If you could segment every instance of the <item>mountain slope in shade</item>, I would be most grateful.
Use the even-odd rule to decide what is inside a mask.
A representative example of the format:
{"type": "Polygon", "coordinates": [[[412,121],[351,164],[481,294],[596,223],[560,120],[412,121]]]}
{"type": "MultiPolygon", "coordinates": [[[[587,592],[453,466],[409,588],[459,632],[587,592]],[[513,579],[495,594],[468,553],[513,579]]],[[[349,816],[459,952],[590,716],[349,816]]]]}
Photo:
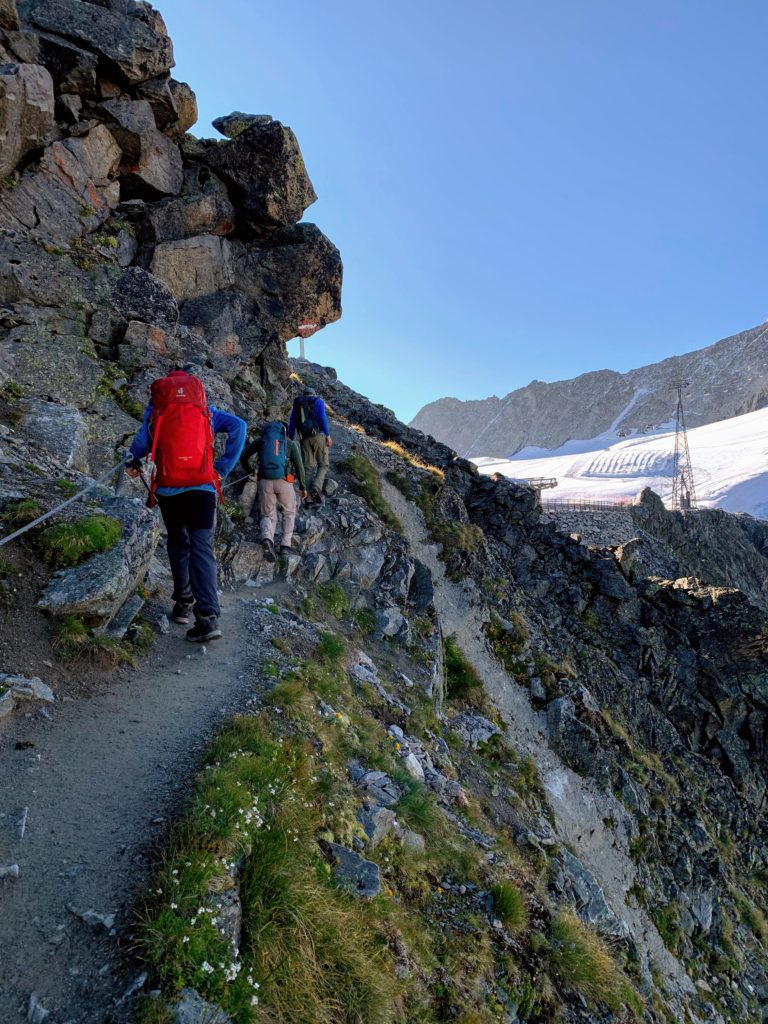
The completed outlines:
{"type": "Polygon", "coordinates": [[[764,324],[723,340],[705,348],[623,373],[607,370],[590,372],[570,380],[548,383],[536,381],[505,396],[465,402],[454,398],[441,399],[424,406],[410,424],[448,445],[462,455],[510,457],[528,444],[555,450],[571,438],[593,438],[609,431],[625,433],[655,431],[667,425],[674,414],[675,396],[669,389],[670,381],[681,378],[692,382],[686,393],[686,409],[689,426],[699,426],[747,413],[768,404],[768,326],[764,324]]]}
{"type": "MultiPolygon", "coordinates": [[[[571,440],[553,452],[531,447],[522,450],[510,460],[479,458],[474,460],[484,475],[499,472],[512,479],[555,478],[559,486],[544,493],[545,500],[578,498],[618,500],[631,500],[646,485],[664,497],[670,493],[675,432],[661,431],[650,435],[622,438],[608,433],[588,441],[571,440]]],[[[768,520],[768,407],[753,412],[689,430],[689,442],[699,505],[746,513],[768,520]]]]}

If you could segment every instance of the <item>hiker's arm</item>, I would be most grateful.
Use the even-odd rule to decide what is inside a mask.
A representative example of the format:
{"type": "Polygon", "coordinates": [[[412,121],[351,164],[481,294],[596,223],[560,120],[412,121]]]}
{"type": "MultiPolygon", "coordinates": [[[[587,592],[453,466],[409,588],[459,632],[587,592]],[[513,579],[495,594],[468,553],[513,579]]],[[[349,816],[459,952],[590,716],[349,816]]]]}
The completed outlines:
{"type": "Polygon", "coordinates": [[[306,487],[305,470],[299,444],[293,440],[289,440],[289,451],[290,459],[296,471],[299,481],[300,487],[300,491],[306,493],[306,487]]]}
{"type": "Polygon", "coordinates": [[[138,475],[141,461],[148,453],[151,448],[151,436],[149,430],[149,421],[151,414],[151,405],[148,405],[145,411],[142,424],[131,445],[129,453],[131,458],[128,464],[128,469],[129,475],[134,476],[138,475]]]}
{"type": "Polygon", "coordinates": [[[315,407],[316,413],[316,419],[319,427],[328,439],[330,439],[330,429],[326,411],[325,402],[321,399],[317,399],[315,407]]]}
{"type": "Polygon", "coordinates": [[[240,462],[246,472],[253,472],[253,468],[250,461],[253,456],[257,453],[260,440],[260,432],[256,432],[252,437],[249,443],[243,448],[240,457],[240,462]]]}
{"type": "Polygon", "coordinates": [[[291,410],[288,424],[287,433],[288,438],[292,440],[294,438],[296,426],[295,419],[295,404],[293,404],[291,410]]]}
{"type": "Polygon", "coordinates": [[[214,433],[224,432],[228,435],[225,450],[221,457],[214,462],[214,468],[222,480],[229,474],[238,460],[244,447],[247,430],[247,425],[240,417],[212,408],[212,425],[214,433]]]}

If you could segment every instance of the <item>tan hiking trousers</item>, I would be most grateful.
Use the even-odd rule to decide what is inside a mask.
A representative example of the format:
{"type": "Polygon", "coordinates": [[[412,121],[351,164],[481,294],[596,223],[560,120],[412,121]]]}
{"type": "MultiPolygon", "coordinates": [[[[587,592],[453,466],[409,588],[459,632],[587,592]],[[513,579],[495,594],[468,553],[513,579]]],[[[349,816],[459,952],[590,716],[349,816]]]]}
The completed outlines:
{"type": "Polygon", "coordinates": [[[280,546],[290,547],[294,530],[297,504],[296,495],[293,484],[284,479],[271,480],[259,479],[257,491],[260,515],[261,540],[268,540],[273,541],[277,522],[277,513],[278,505],[283,515],[283,526],[280,546]]]}
{"type": "Polygon", "coordinates": [[[305,470],[307,487],[308,491],[315,489],[322,494],[329,467],[329,449],[326,442],[326,437],[322,432],[307,438],[301,438],[301,449],[305,470]]]}

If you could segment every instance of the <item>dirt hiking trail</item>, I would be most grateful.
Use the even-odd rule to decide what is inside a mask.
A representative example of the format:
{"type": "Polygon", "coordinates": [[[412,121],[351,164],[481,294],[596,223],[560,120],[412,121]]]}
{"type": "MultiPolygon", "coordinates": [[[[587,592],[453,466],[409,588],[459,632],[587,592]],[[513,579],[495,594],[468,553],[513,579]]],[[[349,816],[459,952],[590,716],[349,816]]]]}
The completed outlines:
{"type": "MultiPolygon", "coordinates": [[[[97,1024],[129,1020],[129,1002],[115,1005],[140,972],[122,950],[131,931],[129,909],[137,890],[150,879],[149,852],[166,831],[194,774],[200,751],[217,725],[241,710],[252,696],[260,640],[249,627],[247,611],[253,591],[222,595],[222,639],[203,647],[186,642],[183,626],[173,626],[135,673],[120,674],[92,699],[51,704],[50,722],[34,714],[11,722],[0,736],[0,866],[18,864],[19,876],[0,878],[0,1021],[4,1024],[26,1021],[32,993],[49,1013],[46,1024],[97,1024]],[[113,932],[97,923],[89,925],[68,908],[115,916],[113,932]],[[25,807],[26,817],[23,839],[19,837],[25,807]]],[[[275,587],[262,587],[259,599],[275,593],[275,587]]]]}

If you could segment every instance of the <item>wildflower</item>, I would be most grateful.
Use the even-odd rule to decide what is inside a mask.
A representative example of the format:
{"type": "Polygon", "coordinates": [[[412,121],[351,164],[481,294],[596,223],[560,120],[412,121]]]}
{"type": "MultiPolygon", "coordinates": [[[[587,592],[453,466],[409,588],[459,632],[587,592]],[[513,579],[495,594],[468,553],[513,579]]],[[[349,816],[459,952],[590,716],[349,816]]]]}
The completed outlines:
{"type": "Polygon", "coordinates": [[[178,909],[178,904],[174,902],[171,902],[170,904],[170,908],[173,910],[178,909]]]}
{"type": "Polygon", "coordinates": [[[202,962],[201,968],[204,972],[209,974],[214,972],[214,968],[209,964],[207,960],[202,962]]]}
{"type": "Polygon", "coordinates": [[[395,749],[398,751],[400,751],[401,747],[401,745],[399,741],[396,741],[395,744],[395,749]]]}
{"type": "Polygon", "coordinates": [[[190,940],[189,941],[189,936],[183,936],[182,940],[183,944],[188,944],[190,940]]]}

